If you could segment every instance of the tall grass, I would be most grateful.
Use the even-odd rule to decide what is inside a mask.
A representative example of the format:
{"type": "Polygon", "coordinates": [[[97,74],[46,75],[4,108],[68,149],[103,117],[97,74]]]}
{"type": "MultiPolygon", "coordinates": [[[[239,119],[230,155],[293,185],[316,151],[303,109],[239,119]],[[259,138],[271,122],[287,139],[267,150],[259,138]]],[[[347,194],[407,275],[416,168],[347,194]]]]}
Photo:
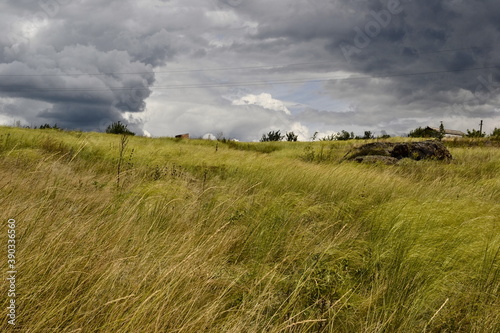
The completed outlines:
{"type": "MultiPolygon", "coordinates": [[[[494,147],[454,147],[452,163],[405,161],[395,166],[369,165],[339,162],[351,144],[342,143],[246,143],[235,146],[205,141],[182,141],[130,137],[125,153],[117,135],[0,128],[0,172],[2,219],[15,218],[18,222],[18,330],[24,332],[475,332],[500,332],[500,233],[500,151],[494,147]],[[318,154],[323,148],[323,158],[304,159],[305,148],[318,154]],[[120,188],[116,188],[117,164],[120,163],[120,188]]],[[[13,331],[4,319],[0,325],[1,331],[13,331]]],[[[6,310],[8,299],[2,297],[1,306],[6,310]]],[[[6,243],[6,228],[1,242],[6,243]]],[[[0,287],[7,291],[5,280],[0,287]]]]}

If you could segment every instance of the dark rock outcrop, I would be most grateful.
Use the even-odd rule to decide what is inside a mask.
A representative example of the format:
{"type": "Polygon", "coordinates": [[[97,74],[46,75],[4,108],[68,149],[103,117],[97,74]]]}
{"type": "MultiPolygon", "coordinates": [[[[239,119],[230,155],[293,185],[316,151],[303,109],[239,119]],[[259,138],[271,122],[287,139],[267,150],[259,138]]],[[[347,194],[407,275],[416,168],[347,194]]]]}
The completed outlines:
{"type": "Polygon", "coordinates": [[[452,156],[446,147],[439,141],[424,141],[420,142],[393,143],[385,142],[376,142],[367,144],[354,148],[346,154],[345,159],[350,160],[355,160],[359,162],[382,162],[388,164],[393,164],[398,160],[405,158],[408,158],[416,160],[431,159],[436,160],[451,160],[452,156]]]}
{"type": "Polygon", "coordinates": [[[391,153],[393,148],[395,144],[391,143],[383,142],[375,142],[373,143],[365,144],[361,146],[351,149],[345,157],[345,159],[351,160],[359,156],[384,156],[391,157],[391,153]]]}
{"type": "Polygon", "coordinates": [[[398,144],[392,149],[391,156],[399,159],[406,158],[410,158],[416,160],[428,159],[441,160],[452,160],[452,155],[448,150],[441,142],[437,141],[426,141],[422,142],[402,143],[398,144]]]}

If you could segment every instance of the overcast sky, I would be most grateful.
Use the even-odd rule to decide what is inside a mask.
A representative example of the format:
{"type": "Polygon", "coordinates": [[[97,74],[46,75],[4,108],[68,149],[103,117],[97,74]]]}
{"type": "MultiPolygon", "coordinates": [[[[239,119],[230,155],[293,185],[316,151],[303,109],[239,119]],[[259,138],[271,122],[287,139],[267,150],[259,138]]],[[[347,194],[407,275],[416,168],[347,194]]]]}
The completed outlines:
{"type": "Polygon", "coordinates": [[[496,0],[438,0],[432,1],[400,0],[171,0],[2,0],[0,8],[0,124],[11,125],[17,120],[24,125],[56,124],[67,129],[103,131],[110,122],[121,120],[137,133],[155,136],[170,136],[185,133],[200,137],[209,133],[247,141],[257,140],[269,130],[293,131],[306,141],[318,130],[320,136],[344,130],[362,134],[366,129],[379,134],[403,134],[419,126],[438,126],[442,120],[446,128],[462,130],[478,128],[481,119],[487,134],[500,125],[500,3],[496,0]]]}

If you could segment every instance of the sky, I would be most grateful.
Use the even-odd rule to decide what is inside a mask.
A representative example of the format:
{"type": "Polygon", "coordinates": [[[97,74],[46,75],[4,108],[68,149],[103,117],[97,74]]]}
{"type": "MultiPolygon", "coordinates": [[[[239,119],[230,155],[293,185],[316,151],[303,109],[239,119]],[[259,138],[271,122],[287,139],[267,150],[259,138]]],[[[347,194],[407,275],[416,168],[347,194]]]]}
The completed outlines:
{"type": "Polygon", "coordinates": [[[343,130],[361,135],[368,130],[376,134],[403,135],[420,126],[438,127],[441,120],[446,128],[459,130],[478,129],[482,119],[487,134],[500,125],[500,3],[496,0],[441,0],[427,1],[405,0],[55,0],[2,0],[0,7],[0,124],[11,125],[37,126],[48,123],[67,129],[103,132],[111,122],[121,121],[137,134],[158,137],[189,133],[193,137],[222,136],[243,141],[255,141],[271,130],[297,133],[300,140],[310,140],[316,131],[319,138],[343,130]]]}

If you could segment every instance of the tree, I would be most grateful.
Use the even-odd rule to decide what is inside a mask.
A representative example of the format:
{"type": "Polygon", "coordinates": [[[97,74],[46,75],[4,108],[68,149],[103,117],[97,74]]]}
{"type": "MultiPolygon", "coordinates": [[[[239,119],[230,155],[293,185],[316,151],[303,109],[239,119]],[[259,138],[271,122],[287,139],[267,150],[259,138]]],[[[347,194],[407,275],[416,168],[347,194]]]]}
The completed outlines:
{"type": "Polygon", "coordinates": [[[485,133],[482,133],[478,130],[473,129],[471,132],[468,128],[466,137],[475,138],[480,138],[485,137],[485,133]]]}
{"type": "Polygon", "coordinates": [[[221,131],[217,133],[216,136],[215,135],[217,141],[222,141],[224,140],[225,142],[225,138],[224,135],[222,131],[221,131]]]}
{"type": "Polygon", "coordinates": [[[366,131],[364,132],[364,136],[361,138],[365,140],[371,139],[374,139],[374,136],[372,132],[370,131],[366,131]]]}
{"type": "Polygon", "coordinates": [[[409,137],[422,138],[438,138],[439,136],[439,132],[428,127],[425,128],[419,127],[414,130],[410,131],[409,136],[408,134],[409,137]]]}
{"type": "Polygon", "coordinates": [[[263,134],[261,140],[259,141],[263,142],[280,141],[285,137],[285,136],[281,134],[280,130],[276,131],[271,131],[267,133],[269,134],[263,134]]]}
{"type": "Polygon", "coordinates": [[[354,137],[355,137],[353,132],[350,133],[344,130],[342,130],[337,137],[337,140],[345,141],[346,140],[354,139],[354,137]]]}
{"type": "MultiPolygon", "coordinates": [[[[58,127],[57,123],[52,126],[50,124],[46,123],[46,124],[40,126],[39,129],[55,129],[59,130],[62,129],[58,127]]],[[[35,128],[36,130],[36,125],[35,128]]]]}
{"type": "Polygon", "coordinates": [[[441,140],[445,135],[445,130],[442,120],[439,127],[439,132],[438,139],[441,140]]]}
{"type": "Polygon", "coordinates": [[[128,129],[126,124],[122,124],[119,120],[118,122],[114,122],[107,127],[106,132],[106,133],[111,134],[117,134],[134,135],[136,134],[128,129]]]}
{"type": "Polygon", "coordinates": [[[493,137],[500,138],[500,128],[495,128],[491,134],[490,136],[493,137]]]}
{"type": "Polygon", "coordinates": [[[286,140],[290,142],[296,142],[298,139],[298,135],[296,135],[293,131],[291,132],[287,132],[286,135],[286,140]]]}
{"type": "Polygon", "coordinates": [[[318,131],[316,131],[311,138],[311,141],[315,141],[317,139],[318,131]]]}

